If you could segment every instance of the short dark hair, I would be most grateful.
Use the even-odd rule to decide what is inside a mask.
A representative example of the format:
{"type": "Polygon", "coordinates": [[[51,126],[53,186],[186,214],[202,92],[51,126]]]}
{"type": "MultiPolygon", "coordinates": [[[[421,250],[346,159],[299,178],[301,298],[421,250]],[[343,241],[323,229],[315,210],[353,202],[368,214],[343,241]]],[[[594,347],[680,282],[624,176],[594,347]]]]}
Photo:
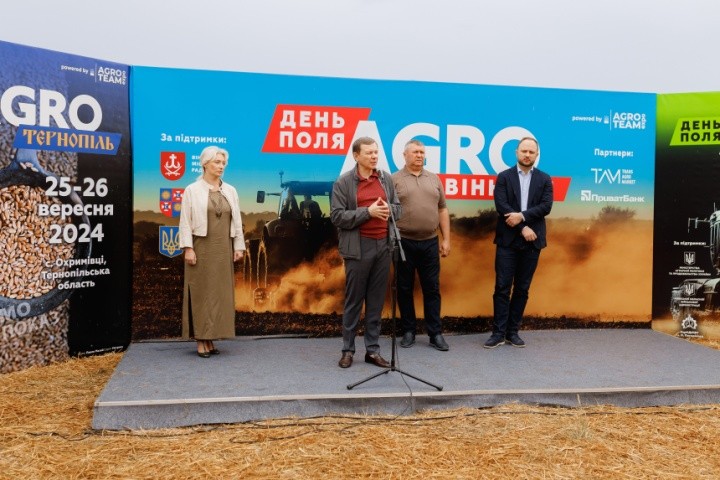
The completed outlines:
{"type": "Polygon", "coordinates": [[[353,142],[352,146],[352,150],[353,154],[360,153],[362,145],[368,145],[377,144],[377,141],[370,137],[359,137],[353,142]]]}
{"type": "Polygon", "coordinates": [[[527,136],[521,138],[518,143],[518,147],[523,141],[528,140],[533,141],[536,145],[537,150],[539,150],[539,145],[538,140],[533,137],[527,136]]]}

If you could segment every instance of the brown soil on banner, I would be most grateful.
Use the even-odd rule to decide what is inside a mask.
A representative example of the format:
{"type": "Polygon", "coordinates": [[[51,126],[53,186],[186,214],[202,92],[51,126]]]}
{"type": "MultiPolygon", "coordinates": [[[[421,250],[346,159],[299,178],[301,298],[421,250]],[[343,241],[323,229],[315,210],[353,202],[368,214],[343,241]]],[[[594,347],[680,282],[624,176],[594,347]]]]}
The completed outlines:
{"type": "Polygon", "coordinates": [[[548,248],[542,252],[538,268],[533,280],[526,313],[530,315],[579,317],[583,318],[594,317],[612,322],[620,320],[639,319],[650,320],[652,297],[652,251],[653,237],[652,222],[644,221],[618,222],[618,223],[596,220],[584,224],[578,220],[565,219],[553,222],[548,228],[548,248]]]}
{"type": "MultiPolygon", "coordinates": [[[[0,479],[175,479],[236,478],[281,479],[352,478],[493,479],[497,478],[556,479],[586,478],[679,479],[718,478],[720,471],[720,405],[637,408],[633,409],[604,406],[560,408],[516,404],[484,409],[467,408],[394,416],[343,415],[303,419],[289,418],[252,422],[145,431],[91,431],[92,406],[123,354],[108,354],[0,375],[0,479]]],[[[719,341],[699,340],[699,344],[720,349],[719,341]]]]}
{"type": "MultiPolygon", "coordinates": [[[[597,328],[637,328],[639,323],[649,328],[652,292],[652,222],[627,219],[620,221],[598,214],[597,218],[587,220],[560,218],[548,222],[548,248],[544,249],[533,281],[523,326],[528,329],[597,328]]],[[[333,248],[281,274],[269,276],[267,286],[258,304],[255,297],[257,282],[244,282],[239,271],[236,280],[237,335],[301,334],[312,336],[339,336],[344,294],[344,270],[337,249],[333,248]]],[[[488,319],[492,314],[495,247],[493,243],[495,213],[484,211],[478,217],[453,219],[452,254],[441,260],[442,315],[446,333],[488,332],[488,319]]],[[[157,236],[138,242],[133,281],[133,341],[180,336],[183,266],[181,258],[157,258],[157,236]]],[[[391,318],[391,289],[387,288],[383,317],[391,318]]],[[[418,317],[424,316],[419,281],[415,300],[418,317]]]]}
{"type": "MultiPolygon", "coordinates": [[[[339,337],[341,333],[341,314],[284,313],[262,312],[236,312],[236,331],[238,336],[269,335],[294,335],[312,337],[339,337]]],[[[601,319],[597,318],[543,317],[528,316],[523,319],[523,330],[604,328],[651,328],[651,321],[637,321],[601,319]]],[[[483,333],[491,331],[492,318],[488,317],[465,318],[461,317],[443,317],[443,329],[444,333],[463,334],[483,333]]],[[[390,334],[392,321],[384,317],[382,324],[382,334],[390,334]]],[[[419,321],[417,332],[421,334],[426,333],[424,322],[419,321]]],[[[358,334],[362,334],[364,326],[362,322],[358,327],[358,334]]]]}

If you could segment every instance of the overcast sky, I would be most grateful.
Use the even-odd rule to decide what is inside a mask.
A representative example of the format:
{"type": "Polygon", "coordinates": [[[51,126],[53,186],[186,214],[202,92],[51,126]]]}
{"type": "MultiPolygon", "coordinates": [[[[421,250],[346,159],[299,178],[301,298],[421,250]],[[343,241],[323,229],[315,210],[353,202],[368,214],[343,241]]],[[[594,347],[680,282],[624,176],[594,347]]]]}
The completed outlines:
{"type": "Polygon", "coordinates": [[[342,77],[414,80],[660,93],[720,90],[720,65],[717,48],[720,2],[716,0],[259,0],[125,0],[111,3],[101,0],[5,0],[1,9],[0,40],[103,59],[132,65],[342,77]]]}

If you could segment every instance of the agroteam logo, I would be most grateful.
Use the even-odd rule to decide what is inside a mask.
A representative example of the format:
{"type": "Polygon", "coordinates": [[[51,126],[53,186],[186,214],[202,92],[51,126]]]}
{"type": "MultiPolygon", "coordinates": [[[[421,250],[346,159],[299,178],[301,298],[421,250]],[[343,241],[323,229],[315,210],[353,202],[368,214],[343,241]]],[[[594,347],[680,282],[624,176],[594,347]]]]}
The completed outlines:
{"type": "Polygon", "coordinates": [[[102,83],[108,83],[120,85],[126,85],[127,81],[127,71],[124,69],[105,66],[98,66],[93,71],[96,81],[102,83]]]}
{"type": "Polygon", "coordinates": [[[174,181],[179,180],[184,175],[186,164],[185,152],[172,152],[164,151],[160,153],[160,169],[162,174],[167,180],[174,181]]]}
{"type": "Polygon", "coordinates": [[[645,130],[647,122],[647,118],[645,113],[633,112],[614,112],[612,115],[612,129],[622,129],[645,130]]]}
{"type": "Polygon", "coordinates": [[[179,236],[179,227],[175,226],[159,226],[159,252],[163,255],[172,258],[180,255],[183,251],[178,244],[180,243],[179,236]]]}

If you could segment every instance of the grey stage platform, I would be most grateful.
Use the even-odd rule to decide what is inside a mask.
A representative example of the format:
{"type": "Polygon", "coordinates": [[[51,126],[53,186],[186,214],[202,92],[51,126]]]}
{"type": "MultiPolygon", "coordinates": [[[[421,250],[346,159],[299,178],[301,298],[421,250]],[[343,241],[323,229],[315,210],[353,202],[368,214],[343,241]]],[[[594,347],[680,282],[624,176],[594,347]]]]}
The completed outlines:
{"type": "MultiPolygon", "coordinates": [[[[451,351],[441,353],[428,346],[427,336],[419,336],[415,347],[399,350],[398,368],[443,387],[441,392],[397,372],[390,372],[349,390],[346,386],[379,371],[378,367],[363,363],[364,347],[360,336],[354,365],[348,369],[338,368],[341,344],[340,338],[309,339],[305,338],[245,337],[215,343],[222,353],[205,360],[194,354],[194,343],[177,341],[132,343],[94,406],[93,429],[145,429],[232,422],[292,416],[303,417],[336,414],[408,414],[418,410],[462,407],[486,407],[510,402],[570,406],[605,404],[630,407],[660,405],[720,403],[720,352],[651,330],[586,330],[521,331],[528,345],[524,350],[506,345],[490,350],[481,347],[487,335],[446,335],[451,351]]],[[[381,339],[381,354],[390,359],[390,339],[381,339]]]]}

